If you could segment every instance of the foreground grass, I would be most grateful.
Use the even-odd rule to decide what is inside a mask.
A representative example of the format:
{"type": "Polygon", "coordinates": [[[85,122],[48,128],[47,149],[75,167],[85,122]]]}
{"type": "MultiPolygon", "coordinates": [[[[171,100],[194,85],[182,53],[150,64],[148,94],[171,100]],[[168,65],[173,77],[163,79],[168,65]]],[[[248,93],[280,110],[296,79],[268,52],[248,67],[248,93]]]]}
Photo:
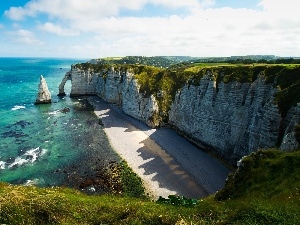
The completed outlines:
{"type": "Polygon", "coordinates": [[[244,159],[243,164],[235,174],[229,177],[225,188],[214,196],[198,201],[196,205],[191,207],[169,205],[156,203],[145,198],[137,198],[120,195],[89,196],[78,191],[65,188],[43,188],[19,186],[15,186],[0,182],[0,224],[7,224],[297,224],[300,220],[300,151],[287,153],[271,150],[269,151],[260,151],[244,159]]]}
{"type": "Polygon", "coordinates": [[[187,224],[222,224],[295,224],[300,220],[299,209],[299,203],[293,202],[287,199],[283,201],[268,201],[257,198],[247,197],[236,200],[229,200],[222,202],[215,201],[212,197],[199,202],[195,207],[186,207],[180,206],[164,205],[149,201],[135,198],[115,196],[87,196],[83,194],[72,190],[59,188],[47,189],[43,189],[31,187],[12,186],[5,184],[1,184],[1,204],[0,222],[3,224],[175,224],[181,221],[187,224]]]}

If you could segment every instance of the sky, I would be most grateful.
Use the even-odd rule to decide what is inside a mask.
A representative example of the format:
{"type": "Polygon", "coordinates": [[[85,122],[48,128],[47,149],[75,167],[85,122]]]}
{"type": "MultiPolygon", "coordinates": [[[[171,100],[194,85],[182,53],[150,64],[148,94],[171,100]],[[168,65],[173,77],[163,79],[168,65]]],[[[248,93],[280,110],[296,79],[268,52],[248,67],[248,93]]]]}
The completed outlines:
{"type": "Polygon", "coordinates": [[[131,55],[148,56],[178,56],[217,57],[243,55],[273,55],[287,57],[295,57],[300,56],[300,27],[299,0],[125,0],[0,0],[0,57],[57,57],[80,58],[98,58],[112,56],[127,56],[131,55]]]}

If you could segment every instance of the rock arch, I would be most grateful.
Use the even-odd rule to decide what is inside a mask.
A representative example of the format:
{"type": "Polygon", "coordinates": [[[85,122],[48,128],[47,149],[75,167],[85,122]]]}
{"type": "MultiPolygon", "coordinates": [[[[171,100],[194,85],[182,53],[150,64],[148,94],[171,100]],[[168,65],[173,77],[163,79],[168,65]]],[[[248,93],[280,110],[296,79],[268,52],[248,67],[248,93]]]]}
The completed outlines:
{"type": "Polygon", "coordinates": [[[59,86],[59,92],[58,96],[64,96],[66,95],[64,89],[65,85],[68,80],[71,80],[72,82],[71,72],[67,72],[64,77],[59,86]]]}

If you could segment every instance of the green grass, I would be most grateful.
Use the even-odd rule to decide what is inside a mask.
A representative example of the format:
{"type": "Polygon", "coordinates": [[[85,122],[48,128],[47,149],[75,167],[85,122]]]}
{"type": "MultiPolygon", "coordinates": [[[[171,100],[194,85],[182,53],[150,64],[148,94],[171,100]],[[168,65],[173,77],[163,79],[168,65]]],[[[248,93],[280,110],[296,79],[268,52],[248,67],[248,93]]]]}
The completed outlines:
{"type": "Polygon", "coordinates": [[[130,197],[125,195],[110,195],[90,196],[74,190],[63,188],[43,188],[19,186],[15,186],[0,182],[0,224],[128,224],[254,224],[297,224],[300,219],[300,151],[286,153],[273,150],[259,151],[244,159],[243,164],[228,180],[224,189],[215,195],[198,201],[196,205],[187,203],[188,206],[177,206],[155,202],[145,198],[130,197]]]}

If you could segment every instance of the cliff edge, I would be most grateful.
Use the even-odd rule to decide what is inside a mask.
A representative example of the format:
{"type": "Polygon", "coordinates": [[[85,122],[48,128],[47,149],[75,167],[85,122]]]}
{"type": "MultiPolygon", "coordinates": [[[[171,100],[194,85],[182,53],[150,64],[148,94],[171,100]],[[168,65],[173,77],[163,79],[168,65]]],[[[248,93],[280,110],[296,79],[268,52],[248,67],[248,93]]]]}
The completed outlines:
{"type": "MultiPolygon", "coordinates": [[[[277,147],[285,151],[290,151],[299,147],[296,128],[300,122],[300,66],[289,67],[285,65],[269,66],[235,66],[176,68],[162,69],[153,67],[134,65],[101,66],[97,65],[78,64],[73,66],[68,74],[71,78],[72,84],[71,96],[94,94],[109,102],[119,104],[125,113],[144,122],[151,127],[170,125],[187,138],[202,148],[211,151],[234,165],[241,157],[261,149],[277,147]]],[[[64,89],[60,86],[60,92],[64,89]]]]}

